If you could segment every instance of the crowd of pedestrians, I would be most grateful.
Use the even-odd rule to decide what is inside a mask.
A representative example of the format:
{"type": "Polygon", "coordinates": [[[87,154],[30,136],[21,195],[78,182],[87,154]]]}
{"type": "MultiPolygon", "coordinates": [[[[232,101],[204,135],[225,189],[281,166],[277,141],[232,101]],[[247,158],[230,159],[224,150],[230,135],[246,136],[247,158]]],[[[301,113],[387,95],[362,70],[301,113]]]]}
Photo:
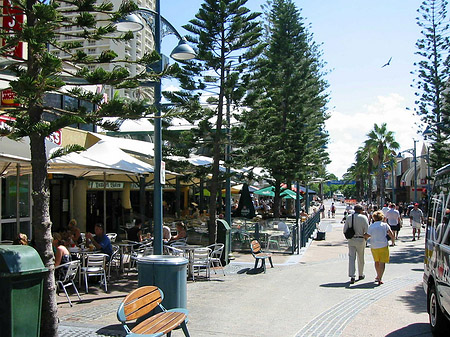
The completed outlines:
{"type": "Polygon", "coordinates": [[[352,284],[365,278],[364,271],[365,262],[364,257],[366,245],[370,244],[371,251],[375,265],[376,277],[375,282],[379,285],[383,284],[382,278],[385,270],[385,264],[389,262],[389,241],[391,241],[391,246],[395,246],[395,240],[398,239],[398,234],[403,226],[403,222],[405,218],[409,218],[409,222],[412,228],[413,240],[420,239],[420,231],[425,221],[423,213],[417,202],[407,206],[400,204],[389,203],[384,205],[381,210],[374,206],[364,206],[360,204],[356,204],[353,208],[349,205],[346,206],[343,222],[345,223],[343,229],[345,235],[349,228],[353,228],[352,237],[348,239],[348,255],[349,259],[348,268],[348,275],[352,284]]]}

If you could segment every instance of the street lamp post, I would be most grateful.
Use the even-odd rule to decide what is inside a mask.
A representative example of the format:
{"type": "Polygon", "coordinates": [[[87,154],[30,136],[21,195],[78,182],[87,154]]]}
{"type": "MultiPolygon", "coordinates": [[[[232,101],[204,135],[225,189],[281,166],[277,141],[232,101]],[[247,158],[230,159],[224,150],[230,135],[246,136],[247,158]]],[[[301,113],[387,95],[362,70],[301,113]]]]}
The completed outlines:
{"type": "Polygon", "coordinates": [[[398,153],[397,159],[398,158],[402,159],[401,153],[406,152],[407,152],[413,155],[414,170],[414,203],[417,203],[417,164],[416,147],[416,143],[419,141],[417,140],[413,140],[414,142],[414,148],[412,149],[404,150],[398,153]]]}
{"type": "MultiPolygon", "coordinates": [[[[154,86],[154,104],[156,108],[156,112],[154,118],[154,198],[153,202],[154,216],[154,254],[161,255],[163,247],[162,234],[163,219],[162,198],[162,187],[164,179],[162,156],[162,138],[161,115],[161,102],[162,96],[161,91],[161,80],[159,79],[154,86]]],[[[161,28],[164,23],[167,34],[175,34],[180,40],[178,45],[171,53],[171,57],[178,61],[193,59],[196,55],[195,51],[187,44],[185,39],[178,32],[166,19],[161,16],[160,0],[155,0],[155,11],[144,8],[139,8],[136,13],[147,20],[146,16],[150,15],[154,21],[154,31],[155,51],[161,55],[161,47],[162,37],[161,28]]],[[[144,26],[136,14],[131,14],[116,24],[117,31],[140,31],[144,26]]],[[[163,70],[162,57],[158,62],[156,71],[160,72],[163,70]]]]}

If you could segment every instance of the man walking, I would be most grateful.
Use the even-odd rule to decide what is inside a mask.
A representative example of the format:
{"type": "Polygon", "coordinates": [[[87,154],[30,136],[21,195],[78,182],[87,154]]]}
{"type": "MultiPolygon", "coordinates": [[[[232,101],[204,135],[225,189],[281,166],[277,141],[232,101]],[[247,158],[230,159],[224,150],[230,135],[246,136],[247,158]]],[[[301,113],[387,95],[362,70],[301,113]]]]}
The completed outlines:
{"type": "Polygon", "coordinates": [[[419,241],[420,237],[420,232],[422,223],[424,223],[424,219],[422,210],[418,208],[419,204],[415,203],[413,208],[410,210],[409,215],[412,227],[413,227],[413,237],[412,241],[415,241],[416,230],[417,232],[417,238],[419,241]]]}
{"type": "Polygon", "coordinates": [[[348,240],[349,260],[349,266],[348,270],[351,284],[355,283],[356,269],[355,263],[357,257],[358,261],[358,268],[359,276],[358,280],[361,280],[365,278],[364,271],[364,263],[365,240],[364,236],[368,230],[368,219],[363,213],[363,207],[359,204],[354,205],[354,211],[355,213],[347,217],[345,223],[343,230],[344,234],[348,227],[353,227],[355,234],[352,238],[348,240]]]}

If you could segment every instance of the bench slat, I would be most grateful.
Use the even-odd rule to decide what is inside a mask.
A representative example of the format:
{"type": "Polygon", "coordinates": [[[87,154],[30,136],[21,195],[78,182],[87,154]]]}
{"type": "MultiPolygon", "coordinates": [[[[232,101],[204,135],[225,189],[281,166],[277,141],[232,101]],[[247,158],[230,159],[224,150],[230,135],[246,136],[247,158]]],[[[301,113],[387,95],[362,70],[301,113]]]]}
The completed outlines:
{"type": "Polygon", "coordinates": [[[151,286],[145,286],[134,291],[124,299],[124,313],[127,320],[128,321],[134,320],[148,313],[154,309],[162,301],[160,293],[157,287],[151,286]]]}
{"type": "Polygon", "coordinates": [[[143,334],[162,333],[166,334],[167,332],[171,331],[180,325],[186,318],[186,314],[179,312],[162,312],[150,317],[132,329],[132,333],[143,334]]]}

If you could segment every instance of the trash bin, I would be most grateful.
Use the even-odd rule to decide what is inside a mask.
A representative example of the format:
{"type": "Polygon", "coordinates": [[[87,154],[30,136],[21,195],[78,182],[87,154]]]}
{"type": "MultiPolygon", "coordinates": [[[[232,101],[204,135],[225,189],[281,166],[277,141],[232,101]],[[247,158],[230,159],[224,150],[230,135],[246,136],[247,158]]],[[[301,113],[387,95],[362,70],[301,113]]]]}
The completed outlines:
{"type": "Polygon", "coordinates": [[[229,257],[231,253],[231,228],[229,224],[225,220],[221,219],[217,219],[217,243],[222,243],[224,244],[224,248],[223,253],[221,259],[223,266],[227,265],[229,262],[229,257]]]}
{"type": "Polygon", "coordinates": [[[177,308],[187,308],[187,268],[188,260],[183,257],[168,255],[151,255],[140,258],[137,261],[138,273],[138,286],[157,286],[164,292],[164,298],[162,304],[166,309],[177,308]]]}
{"type": "Polygon", "coordinates": [[[34,248],[29,246],[11,245],[0,245],[0,311],[1,313],[0,318],[1,336],[16,337],[26,337],[39,336],[40,332],[41,311],[42,303],[43,283],[44,275],[47,270],[44,266],[40,257],[34,248]]]}

